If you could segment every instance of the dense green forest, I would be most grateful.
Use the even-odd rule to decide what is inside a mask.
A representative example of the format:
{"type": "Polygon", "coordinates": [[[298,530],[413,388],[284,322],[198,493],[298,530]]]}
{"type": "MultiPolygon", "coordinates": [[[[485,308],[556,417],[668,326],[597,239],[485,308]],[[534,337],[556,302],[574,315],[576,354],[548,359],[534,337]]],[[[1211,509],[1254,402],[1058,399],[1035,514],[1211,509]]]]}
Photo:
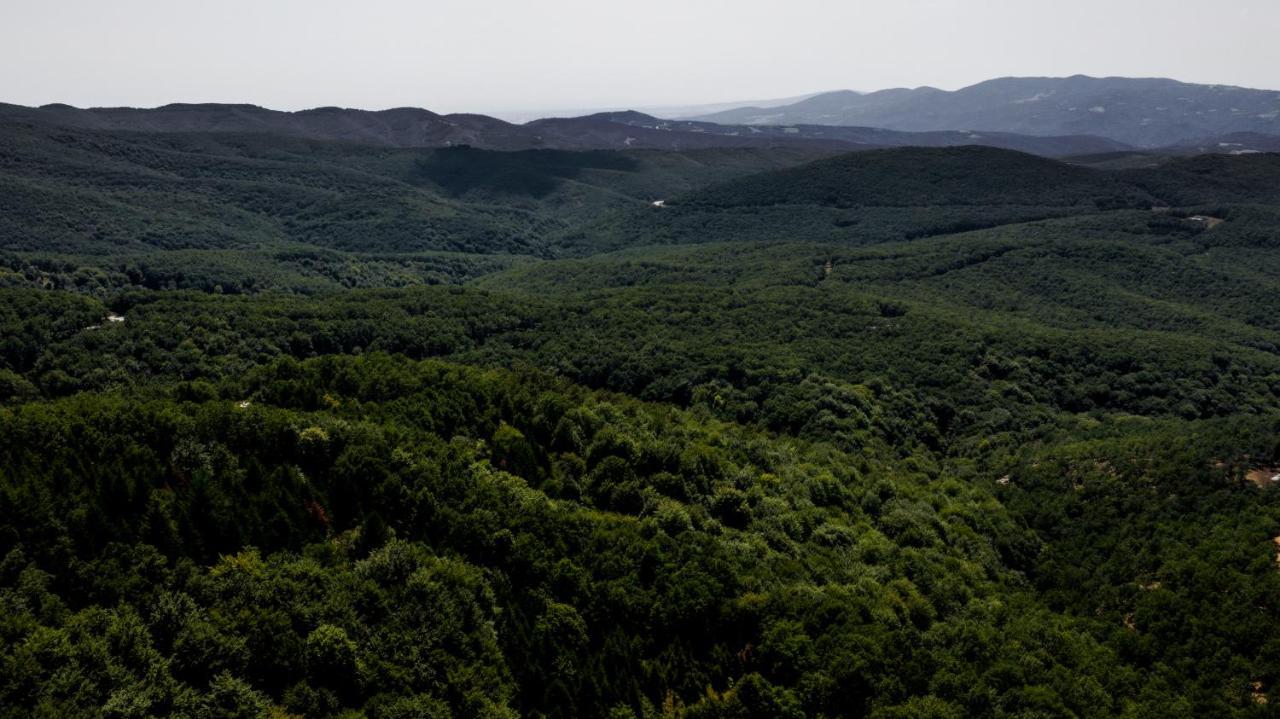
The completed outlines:
{"type": "Polygon", "coordinates": [[[0,717],[602,717],[642,719],[780,717],[1268,717],[1280,706],[1280,436],[1280,155],[1162,158],[1158,165],[1105,170],[985,148],[884,150],[821,158],[808,149],[572,152],[396,149],[253,135],[109,133],[16,124],[0,128],[0,717]]]}

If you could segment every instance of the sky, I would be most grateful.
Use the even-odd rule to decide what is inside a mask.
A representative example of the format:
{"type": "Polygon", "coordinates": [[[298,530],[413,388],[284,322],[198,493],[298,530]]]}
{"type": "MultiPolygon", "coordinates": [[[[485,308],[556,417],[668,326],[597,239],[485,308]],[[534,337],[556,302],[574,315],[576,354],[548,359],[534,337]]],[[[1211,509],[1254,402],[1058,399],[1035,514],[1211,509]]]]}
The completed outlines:
{"type": "Polygon", "coordinates": [[[995,77],[1074,74],[1167,77],[1194,82],[1280,89],[1280,0],[629,0],[0,0],[0,101],[34,106],[58,101],[78,106],[155,106],[173,102],[246,102],[287,111],[328,105],[377,109],[415,105],[440,112],[525,113],[546,110],[673,106],[783,97],[828,90],[928,86],[954,89],[995,77]]]}

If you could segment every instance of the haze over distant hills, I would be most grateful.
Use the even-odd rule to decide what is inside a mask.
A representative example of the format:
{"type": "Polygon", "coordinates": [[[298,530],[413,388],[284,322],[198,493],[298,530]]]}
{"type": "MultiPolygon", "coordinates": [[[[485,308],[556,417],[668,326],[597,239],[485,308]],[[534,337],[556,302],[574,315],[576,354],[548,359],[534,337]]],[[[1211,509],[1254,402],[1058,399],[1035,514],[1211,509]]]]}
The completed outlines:
{"type": "Polygon", "coordinates": [[[934,88],[890,89],[865,94],[848,91],[825,93],[790,105],[771,108],[742,108],[700,116],[694,119],[727,124],[766,125],[812,124],[872,126],[903,131],[955,130],[995,131],[1035,135],[1096,135],[1142,147],[1167,146],[1230,133],[1280,133],[1280,92],[1219,85],[1196,85],[1165,79],[1096,78],[1079,75],[1066,78],[999,78],[951,92],[934,88]]]}
{"type": "Polygon", "coordinates": [[[78,108],[58,103],[37,108],[0,104],[0,120],[87,129],[153,132],[259,132],[396,147],[437,147],[463,145],[499,150],[548,149],[646,149],[679,150],[730,147],[809,146],[840,150],[912,145],[928,147],[979,144],[1057,157],[1132,149],[1172,148],[1180,152],[1235,152],[1274,151],[1280,139],[1280,92],[1219,85],[1198,85],[1163,79],[1095,78],[1077,75],[1069,78],[1000,78],[954,91],[925,87],[864,93],[845,90],[727,109],[732,103],[638,112],[601,112],[575,117],[543,118],[521,124],[479,114],[442,114],[410,107],[377,111],[328,107],[286,113],[246,104],[172,104],[154,108],[78,108]]]}
{"type": "Polygon", "coordinates": [[[80,109],[65,105],[50,105],[39,108],[0,104],[0,121],[106,131],[171,132],[269,133],[392,147],[441,147],[465,145],[494,150],[556,149],[565,150],[625,149],[685,150],[742,147],[805,147],[838,151],[904,146],[947,146],[979,144],[1056,157],[1128,149],[1124,144],[1098,137],[1034,137],[1005,133],[938,132],[912,133],[864,127],[798,126],[739,126],[687,121],[665,120],[637,112],[600,113],[576,118],[547,118],[519,125],[477,114],[440,115],[420,108],[405,108],[377,111],[328,107],[296,112],[283,112],[242,104],[174,104],[152,109],[120,108],[80,109]]]}
{"type": "Polygon", "coordinates": [[[551,111],[519,110],[492,112],[494,116],[509,122],[522,123],[549,117],[572,117],[633,109],[644,113],[663,118],[686,119],[746,107],[770,108],[793,104],[823,93],[811,92],[782,98],[674,105],[663,105],[632,107],[614,106],[567,109],[563,108],[551,111]]]}

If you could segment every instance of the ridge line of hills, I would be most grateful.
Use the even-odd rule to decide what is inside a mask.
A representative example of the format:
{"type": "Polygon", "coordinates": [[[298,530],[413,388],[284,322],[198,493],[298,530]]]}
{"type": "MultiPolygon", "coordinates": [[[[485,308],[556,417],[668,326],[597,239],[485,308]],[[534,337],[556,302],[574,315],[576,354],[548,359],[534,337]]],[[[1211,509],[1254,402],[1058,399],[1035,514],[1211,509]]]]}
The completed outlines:
{"type": "Polygon", "coordinates": [[[1097,78],[1078,75],[1066,78],[998,78],[950,92],[931,87],[895,88],[871,92],[843,90],[817,94],[790,104],[765,107],[742,107],[675,120],[634,111],[602,112],[574,117],[545,117],[520,124],[475,113],[439,114],[422,108],[404,107],[373,111],[328,106],[289,112],[247,104],[175,103],[153,108],[104,107],[84,109],[52,103],[38,108],[0,103],[0,121],[26,122],[87,129],[157,132],[265,132],[395,147],[432,147],[464,145],[500,150],[539,149],[649,149],[682,150],[721,147],[812,146],[836,150],[911,145],[928,147],[979,144],[1057,157],[1139,149],[1184,154],[1208,152],[1237,153],[1280,150],[1280,92],[1223,85],[1199,85],[1158,78],[1097,78]]]}
{"type": "Polygon", "coordinates": [[[993,79],[953,91],[930,87],[896,88],[867,93],[844,91],[827,92],[789,105],[766,108],[747,107],[690,118],[709,122],[752,125],[816,124],[821,125],[866,125],[904,131],[979,129],[990,132],[1008,132],[1033,135],[1094,135],[1145,148],[1204,143],[1202,139],[1235,133],[1280,134],[1280,92],[1223,85],[1201,85],[1160,78],[1093,77],[1078,75],[1065,78],[1011,77],[993,79]]]}
{"type": "Polygon", "coordinates": [[[327,107],[292,112],[276,111],[249,104],[172,104],[150,109],[122,108],[81,109],[65,105],[48,105],[37,108],[0,104],[0,121],[94,130],[145,132],[175,132],[268,133],[390,147],[443,147],[463,145],[495,150],[554,149],[566,150],[631,149],[685,150],[740,147],[811,147],[838,151],[911,145],[928,147],[979,144],[1056,157],[1128,150],[1128,145],[1096,136],[1030,137],[1016,134],[960,131],[904,132],[869,127],[795,126],[736,126],[684,120],[665,120],[635,111],[612,112],[569,118],[546,118],[518,125],[480,114],[439,114],[420,108],[400,108],[376,111],[327,107]]]}
{"type": "MultiPolygon", "coordinates": [[[[1148,212],[1154,207],[1208,206],[1275,202],[1276,155],[1234,156],[1222,154],[1180,159],[1124,150],[1062,160],[986,146],[863,149],[861,153],[819,144],[766,147],[713,147],[672,152],[649,149],[606,151],[533,150],[501,151],[470,147],[404,148],[247,132],[153,132],[90,130],[20,122],[0,125],[0,252],[14,253],[9,269],[26,277],[62,276],[61,257],[94,257],[87,265],[108,270],[107,285],[215,287],[238,293],[269,287],[313,291],[345,283],[438,282],[466,280],[516,262],[512,258],[584,256],[626,247],[791,238],[840,244],[873,244],[1118,210],[1148,212]],[[111,259],[147,256],[150,268],[129,275],[129,268],[111,259]],[[353,253],[369,274],[336,267],[343,253],[353,253]],[[199,273],[189,268],[193,252],[205,253],[199,273]],[[246,269],[243,254],[251,253],[263,267],[246,269]],[[466,253],[466,261],[439,253],[466,253]]],[[[1240,216],[1228,224],[1243,231],[1251,225],[1240,216]]]]}

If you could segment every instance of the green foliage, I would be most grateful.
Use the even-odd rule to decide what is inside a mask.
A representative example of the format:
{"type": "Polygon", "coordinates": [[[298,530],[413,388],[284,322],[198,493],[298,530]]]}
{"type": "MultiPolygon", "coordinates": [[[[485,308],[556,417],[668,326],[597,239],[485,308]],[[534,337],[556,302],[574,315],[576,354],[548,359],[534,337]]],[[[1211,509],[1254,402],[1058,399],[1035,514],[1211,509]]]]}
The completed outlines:
{"type": "Polygon", "coordinates": [[[235,292],[272,288],[305,291],[360,286],[388,286],[463,280],[511,261],[456,255],[545,256],[552,253],[551,239],[583,219],[614,209],[643,205],[665,193],[685,191],[715,181],[806,161],[821,153],[794,149],[700,150],[687,153],[534,151],[507,153],[462,148],[396,149],[264,135],[100,132],[0,122],[0,252],[17,253],[0,259],[0,285],[53,282],[66,289],[131,286],[235,292]]]}
{"type": "Polygon", "coordinates": [[[1051,207],[1084,205],[1089,208],[1149,207],[1150,198],[1113,175],[1021,153],[978,146],[950,148],[909,148],[848,154],[799,167],[751,176],[691,194],[681,200],[685,204],[723,208],[777,205],[810,205],[834,207],[975,206],[1017,205],[1051,207]]]}
{"type": "Polygon", "coordinates": [[[584,170],[607,170],[617,172],[635,172],[638,164],[634,158],[617,153],[600,151],[590,152],[573,152],[544,150],[498,153],[464,147],[437,150],[418,161],[417,170],[422,178],[441,187],[454,197],[477,191],[492,195],[512,195],[539,198],[546,197],[565,181],[580,176],[584,170]]]}
{"type": "MultiPolygon", "coordinates": [[[[1097,563],[1086,542],[1111,542],[1108,532],[1141,532],[1142,522],[1081,524],[1057,544],[1072,505],[1061,505],[1050,461],[996,453],[983,463],[1029,462],[1008,487],[959,480],[951,471],[862,449],[860,460],[828,445],[777,439],[708,416],[586,391],[542,375],[492,372],[375,356],[277,362],[245,379],[259,401],[242,408],[225,387],[201,402],[94,395],[17,407],[5,415],[0,474],[6,478],[4,531],[14,546],[4,562],[9,652],[31,678],[7,684],[5,704],[27,707],[51,687],[38,671],[89,671],[37,648],[41,632],[66,632],[110,605],[135,627],[130,650],[103,638],[106,676],[149,676],[145,697],[120,694],[108,678],[56,699],[67,706],[184,701],[205,711],[254,711],[266,700],[297,713],[326,715],[350,707],[396,712],[593,714],[622,703],[640,711],[675,695],[690,716],[771,716],[914,711],[988,713],[1001,706],[1049,707],[1083,716],[1108,715],[1131,686],[1146,686],[1125,664],[1132,642],[1091,610],[1110,591],[1056,569],[1097,563]],[[557,468],[566,439],[587,453],[569,493],[557,468]],[[372,515],[386,519],[381,544],[364,539],[372,515]],[[89,476],[70,471],[87,458],[98,468],[89,476]],[[1086,553],[1058,559],[1059,545],[1086,553]]],[[[1280,519],[1280,496],[1232,486],[1208,471],[1197,483],[1162,490],[1207,512],[1209,496],[1235,516],[1256,515],[1259,530],[1280,519]]],[[[1276,428],[1207,425],[1170,466],[1212,466],[1202,460],[1276,428]]],[[[1088,455],[1087,468],[1124,446],[1167,446],[1167,439],[1118,422],[1082,451],[1055,443],[1050,452],[1088,455]]],[[[1174,634],[1152,634],[1144,651],[1172,664],[1206,646],[1174,634]]],[[[1272,562],[1241,543],[1242,583],[1274,574],[1272,562]]],[[[1177,576],[1175,552],[1162,568],[1107,568],[1107,577],[1177,576]]],[[[1268,607],[1242,636],[1265,637],[1280,607],[1268,607]]],[[[1188,699],[1211,712],[1225,707],[1207,687],[1188,699]]],[[[86,656],[88,638],[72,633],[66,656],[86,656]]],[[[1261,662],[1269,644],[1230,645],[1261,662]]],[[[1149,499],[1122,511],[1156,520],[1149,499]]]]}
{"type": "MultiPolygon", "coordinates": [[[[1146,184],[1171,195],[1188,181],[1182,168],[1135,177],[1070,165],[1005,150],[973,146],[954,148],[909,148],[848,154],[797,167],[749,176],[678,196],[662,212],[630,210],[618,212],[563,236],[561,242],[571,248],[615,249],[626,246],[736,241],[817,241],[859,245],[950,234],[1044,219],[1127,209],[1144,209],[1169,202],[1147,190],[1146,184]]],[[[1199,188],[1218,179],[1213,174],[1199,188]]],[[[1274,180],[1278,168],[1267,168],[1274,180]]]]}
{"type": "Polygon", "coordinates": [[[800,152],[578,153],[393,150],[261,137],[63,132],[27,127],[2,132],[0,299],[0,716],[690,717],[957,717],[1266,716],[1280,681],[1279,493],[1262,473],[1280,466],[1280,289],[1271,158],[1199,158],[1110,174],[982,148],[866,153],[698,190],[707,183],[807,159],[800,152]]]}

